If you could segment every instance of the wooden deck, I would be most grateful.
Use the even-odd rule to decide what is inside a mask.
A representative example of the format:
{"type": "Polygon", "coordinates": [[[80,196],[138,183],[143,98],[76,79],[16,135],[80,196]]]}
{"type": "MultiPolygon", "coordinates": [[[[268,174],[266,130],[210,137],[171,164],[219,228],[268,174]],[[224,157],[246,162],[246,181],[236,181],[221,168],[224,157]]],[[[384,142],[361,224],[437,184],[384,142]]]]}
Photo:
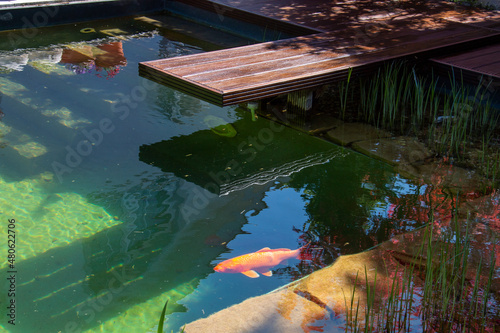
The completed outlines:
{"type": "Polygon", "coordinates": [[[431,61],[446,67],[451,67],[469,72],[468,75],[477,78],[484,75],[495,79],[496,80],[500,80],[500,43],[468,51],[461,52],[447,56],[432,58],[431,61]]]}
{"type": "MultiPolygon", "coordinates": [[[[472,82],[484,76],[496,81],[500,81],[500,43],[490,45],[470,50],[464,50],[449,55],[439,56],[429,60],[444,69],[455,68],[453,69],[462,71],[462,75],[472,82]]],[[[470,24],[494,30],[500,32],[500,14],[494,19],[476,23],[470,20],[464,19],[470,24]]]]}
{"type": "MultiPolygon", "coordinates": [[[[377,7],[370,1],[359,1],[333,4],[328,1],[298,1],[278,0],[271,3],[257,0],[238,1],[226,0],[219,3],[236,7],[222,7],[209,1],[202,1],[207,5],[214,5],[216,10],[237,15],[235,8],[277,19],[290,21],[295,24],[309,27],[325,32],[280,41],[263,43],[230,49],[174,58],[157,60],[140,63],[140,75],[219,105],[230,105],[321,85],[336,80],[345,78],[350,68],[356,73],[362,73],[387,60],[413,55],[428,57],[446,54],[459,50],[487,45],[500,41],[500,32],[497,28],[499,15],[479,11],[476,17],[471,17],[471,12],[460,12],[448,4],[434,3],[430,6],[419,8],[401,8],[377,7]]],[[[192,0],[180,0],[188,3],[192,0]]]]}

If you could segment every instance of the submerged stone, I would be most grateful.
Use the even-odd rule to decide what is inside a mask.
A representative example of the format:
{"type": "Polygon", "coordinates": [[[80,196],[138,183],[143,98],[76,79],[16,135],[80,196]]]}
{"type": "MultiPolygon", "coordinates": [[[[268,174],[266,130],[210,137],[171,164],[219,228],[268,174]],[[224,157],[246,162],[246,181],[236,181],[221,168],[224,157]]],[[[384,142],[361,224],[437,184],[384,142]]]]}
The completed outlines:
{"type": "Polygon", "coordinates": [[[342,122],[326,133],[326,137],[333,142],[344,146],[360,141],[372,140],[376,140],[382,138],[387,138],[391,136],[388,132],[378,129],[370,125],[362,123],[346,123],[342,122]]]}
{"type": "Polygon", "coordinates": [[[463,194],[475,192],[482,192],[484,188],[484,180],[475,171],[467,169],[447,163],[443,160],[439,161],[432,161],[428,163],[413,163],[401,164],[397,166],[396,170],[404,176],[410,178],[416,179],[426,184],[454,190],[463,194]]]}
{"type": "Polygon", "coordinates": [[[407,137],[398,137],[394,138],[385,138],[377,140],[368,140],[356,142],[352,145],[354,149],[369,156],[383,161],[392,165],[407,164],[413,164],[421,162],[433,156],[432,152],[422,143],[413,138],[407,137]]]}
{"type": "MultiPolygon", "coordinates": [[[[314,115],[309,123],[308,122],[307,128],[308,132],[313,135],[317,135],[321,133],[327,132],[334,129],[345,125],[344,121],[334,117],[324,114],[320,114],[318,115],[314,115]]],[[[328,135],[325,136],[328,138],[328,135]]]]}

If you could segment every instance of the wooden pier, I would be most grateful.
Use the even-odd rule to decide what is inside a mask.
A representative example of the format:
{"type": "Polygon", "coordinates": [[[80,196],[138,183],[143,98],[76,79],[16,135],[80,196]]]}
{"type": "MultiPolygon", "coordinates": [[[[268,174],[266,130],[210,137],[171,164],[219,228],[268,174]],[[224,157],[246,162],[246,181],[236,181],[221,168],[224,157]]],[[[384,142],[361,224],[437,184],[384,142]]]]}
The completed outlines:
{"type": "MultiPolygon", "coordinates": [[[[197,0],[218,13],[229,13],[237,17],[239,12],[257,14],[264,19],[278,20],[313,29],[318,33],[288,39],[181,57],[144,62],[139,65],[140,75],[218,105],[224,106],[314,87],[346,78],[350,70],[360,74],[371,70],[385,61],[403,57],[416,56],[435,59],[461,51],[492,45],[500,41],[500,16],[499,12],[471,11],[442,2],[429,2],[417,7],[411,7],[412,2],[400,2],[398,7],[376,4],[369,1],[297,1],[279,0],[272,3],[256,0],[249,0],[244,2],[228,0],[216,2],[197,0]]],[[[185,5],[194,5],[193,0],[175,0],[185,5]]]]}

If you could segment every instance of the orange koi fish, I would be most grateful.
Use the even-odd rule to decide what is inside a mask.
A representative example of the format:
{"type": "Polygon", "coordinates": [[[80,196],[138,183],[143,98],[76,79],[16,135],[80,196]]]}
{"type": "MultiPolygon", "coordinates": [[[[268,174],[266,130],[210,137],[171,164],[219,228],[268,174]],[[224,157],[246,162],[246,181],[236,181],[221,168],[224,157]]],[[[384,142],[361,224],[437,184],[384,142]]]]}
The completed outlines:
{"type": "Polygon", "coordinates": [[[230,259],[224,261],[217,264],[214,270],[223,273],[241,273],[251,278],[258,278],[260,273],[266,276],[272,276],[271,268],[281,263],[282,261],[293,258],[300,259],[307,259],[300,253],[307,245],[295,250],[291,250],[286,248],[272,249],[266,247],[258,251],[252,253],[246,254],[230,259]]]}

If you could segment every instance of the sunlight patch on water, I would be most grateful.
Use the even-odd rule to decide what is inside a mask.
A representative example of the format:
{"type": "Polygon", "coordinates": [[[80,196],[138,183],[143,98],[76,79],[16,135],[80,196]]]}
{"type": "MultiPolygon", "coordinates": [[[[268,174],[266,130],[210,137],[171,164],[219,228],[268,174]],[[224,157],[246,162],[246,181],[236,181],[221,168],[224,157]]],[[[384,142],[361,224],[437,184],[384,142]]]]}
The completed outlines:
{"type": "Polygon", "coordinates": [[[0,148],[5,148],[10,146],[18,152],[22,156],[28,159],[41,156],[47,153],[48,149],[43,145],[35,141],[28,135],[18,130],[4,124],[0,122],[0,148]]]}
{"type": "Polygon", "coordinates": [[[43,73],[48,75],[67,76],[76,75],[76,73],[69,71],[68,70],[65,66],[58,64],[42,62],[32,62],[28,64],[33,68],[43,73]]]}
{"type": "Polygon", "coordinates": [[[91,124],[91,121],[84,118],[75,119],[72,111],[65,107],[50,109],[46,109],[42,110],[42,114],[48,117],[54,117],[59,119],[58,122],[64,126],[69,127],[67,128],[77,129],[81,127],[81,124],[91,124]]]}
{"type": "Polygon", "coordinates": [[[29,142],[18,144],[12,146],[20,155],[29,159],[41,156],[47,153],[47,148],[41,144],[37,142],[33,141],[29,141],[29,142]]]}
{"type": "MultiPolygon", "coordinates": [[[[10,80],[5,77],[0,77],[0,93],[10,97],[27,106],[34,110],[40,110],[39,112],[43,115],[50,118],[52,117],[57,118],[59,123],[66,127],[73,129],[81,128],[83,124],[91,124],[91,121],[82,117],[75,117],[74,112],[66,107],[60,107],[56,106],[54,101],[50,99],[43,99],[34,94],[23,85],[10,80]]],[[[40,144],[36,145],[31,144],[32,148],[40,152],[40,144]]],[[[21,147],[17,150],[24,152],[26,150],[21,147]]],[[[33,155],[33,153],[24,153],[23,156],[28,155],[33,155]]],[[[35,157],[41,155],[39,152],[35,157]]]]}
{"type": "Polygon", "coordinates": [[[23,91],[28,91],[28,89],[23,85],[10,80],[10,79],[6,77],[0,76],[0,91],[4,94],[8,96],[13,96],[17,95],[18,92],[23,91]]]}

